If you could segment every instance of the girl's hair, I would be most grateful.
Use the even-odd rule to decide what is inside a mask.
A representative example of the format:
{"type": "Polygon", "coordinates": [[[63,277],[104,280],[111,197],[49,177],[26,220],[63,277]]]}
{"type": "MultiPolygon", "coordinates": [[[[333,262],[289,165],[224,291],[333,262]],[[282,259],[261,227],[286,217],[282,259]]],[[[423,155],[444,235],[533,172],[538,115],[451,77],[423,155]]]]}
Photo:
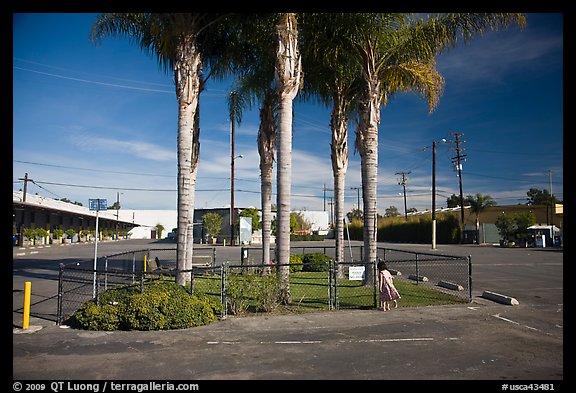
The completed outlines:
{"type": "Polygon", "coordinates": [[[387,266],[385,262],[383,260],[379,260],[378,265],[377,263],[377,267],[379,271],[386,270],[387,270],[387,266]]]}

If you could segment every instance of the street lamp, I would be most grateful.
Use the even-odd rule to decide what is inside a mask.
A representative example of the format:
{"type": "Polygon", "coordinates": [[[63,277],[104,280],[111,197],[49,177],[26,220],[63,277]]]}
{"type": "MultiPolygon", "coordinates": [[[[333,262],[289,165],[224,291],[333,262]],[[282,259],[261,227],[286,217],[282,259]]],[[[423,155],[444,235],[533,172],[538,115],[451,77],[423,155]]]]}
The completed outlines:
{"type": "Polygon", "coordinates": [[[119,222],[119,217],[120,201],[120,197],[121,193],[123,196],[123,193],[119,192],[117,192],[116,211],[116,233],[115,240],[118,240],[119,222]]]}
{"type": "MultiPolygon", "coordinates": [[[[231,165],[231,199],[230,224],[231,232],[230,244],[234,246],[235,233],[234,226],[235,218],[234,195],[234,164],[235,160],[239,158],[243,158],[243,155],[233,156],[232,154],[231,165]]],[[[232,146],[232,153],[233,151],[233,144],[232,146]]]]}

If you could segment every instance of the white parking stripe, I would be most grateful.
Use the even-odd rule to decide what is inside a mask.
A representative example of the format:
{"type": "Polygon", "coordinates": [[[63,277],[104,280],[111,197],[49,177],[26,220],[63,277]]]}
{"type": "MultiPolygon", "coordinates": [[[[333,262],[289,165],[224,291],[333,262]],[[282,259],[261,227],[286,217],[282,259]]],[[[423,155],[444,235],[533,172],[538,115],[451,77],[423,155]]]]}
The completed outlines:
{"type": "MultiPolygon", "coordinates": [[[[522,325],[519,323],[506,318],[502,317],[498,314],[492,316],[507,322],[513,323],[517,325],[522,326],[528,329],[536,331],[541,332],[541,330],[527,325],[522,325]]],[[[547,334],[549,334],[548,332],[547,334]]]]}
{"type": "MultiPolygon", "coordinates": [[[[383,342],[403,342],[426,341],[434,341],[434,338],[428,337],[422,338],[407,338],[385,339],[369,339],[347,340],[339,340],[339,342],[344,343],[360,343],[383,342]]],[[[302,344],[320,344],[324,342],[320,340],[306,340],[304,341],[276,341],[272,342],[268,341],[260,341],[259,344],[277,344],[288,345],[293,344],[297,345],[302,344]]],[[[229,344],[240,344],[243,342],[237,341],[208,341],[207,343],[208,345],[229,344]]],[[[458,338],[448,338],[448,340],[458,340],[458,338]]]]}

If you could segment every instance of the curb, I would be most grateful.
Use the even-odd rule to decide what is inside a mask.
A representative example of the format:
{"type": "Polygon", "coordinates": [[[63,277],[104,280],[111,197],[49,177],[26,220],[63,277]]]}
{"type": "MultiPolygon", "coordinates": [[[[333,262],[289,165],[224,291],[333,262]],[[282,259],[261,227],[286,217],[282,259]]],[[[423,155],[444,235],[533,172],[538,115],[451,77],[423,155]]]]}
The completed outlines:
{"type": "Polygon", "coordinates": [[[519,305],[519,302],[514,298],[503,295],[493,292],[488,291],[484,291],[481,297],[491,300],[493,300],[499,303],[511,305],[519,305]]]}

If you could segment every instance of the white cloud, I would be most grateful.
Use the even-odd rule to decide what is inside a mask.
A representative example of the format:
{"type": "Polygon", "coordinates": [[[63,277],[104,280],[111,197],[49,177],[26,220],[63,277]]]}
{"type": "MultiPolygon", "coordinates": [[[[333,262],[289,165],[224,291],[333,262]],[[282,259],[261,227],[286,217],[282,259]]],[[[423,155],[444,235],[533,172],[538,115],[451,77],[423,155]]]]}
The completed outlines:
{"type": "Polygon", "coordinates": [[[114,153],[121,153],[124,155],[130,155],[141,159],[157,161],[167,161],[176,160],[177,154],[173,149],[167,149],[150,143],[134,140],[121,140],[110,138],[97,137],[84,133],[82,134],[72,134],[69,139],[73,146],[87,152],[98,152],[103,154],[114,153]]]}

